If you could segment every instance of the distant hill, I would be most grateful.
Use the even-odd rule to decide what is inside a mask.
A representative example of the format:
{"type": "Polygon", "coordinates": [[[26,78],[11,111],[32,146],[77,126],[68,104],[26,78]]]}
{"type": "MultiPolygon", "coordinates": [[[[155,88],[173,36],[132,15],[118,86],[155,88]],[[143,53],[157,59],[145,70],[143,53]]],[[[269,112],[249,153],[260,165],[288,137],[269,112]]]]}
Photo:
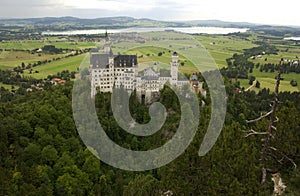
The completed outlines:
{"type": "Polygon", "coordinates": [[[0,19],[0,30],[7,29],[12,29],[21,28],[27,32],[40,32],[50,30],[55,31],[97,29],[106,29],[104,28],[113,29],[123,28],[138,27],[143,27],[147,28],[154,27],[182,27],[203,26],[233,28],[249,28],[255,32],[259,32],[274,35],[279,35],[284,36],[289,35],[300,36],[300,28],[279,26],[261,25],[252,23],[244,22],[229,22],[217,20],[204,20],[182,21],[161,21],[144,18],[138,19],[131,17],[119,16],[121,17],[110,17],[90,19],[85,19],[73,17],[53,17],[37,18],[15,19],[0,19]]]}
{"type": "Polygon", "coordinates": [[[235,28],[248,28],[253,27],[258,25],[256,24],[245,22],[229,22],[217,20],[194,20],[192,21],[186,21],[185,23],[195,26],[211,26],[218,27],[235,28]]]}
{"type": "Polygon", "coordinates": [[[286,37],[293,36],[300,36],[300,29],[299,27],[295,27],[279,26],[261,25],[262,26],[258,26],[250,29],[254,32],[264,34],[268,34],[276,36],[282,36],[286,37]]]}
{"type": "Polygon", "coordinates": [[[196,26],[203,26],[226,27],[251,27],[255,26],[255,24],[244,22],[228,22],[217,20],[205,20],[183,21],[179,22],[171,21],[161,21],[144,18],[140,19],[136,19],[131,17],[110,17],[91,19],[84,19],[73,17],[47,17],[43,18],[38,18],[16,19],[0,19],[0,23],[3,25],[12,26],[10,25],[17,26],[29,25],[36,26],[41,26],[46,25],[50,26],[57,25],[68,25],[91,26],[103,26],[107,25],[118,26],[138,26],[142,27],[155,26],[163,27],[196,26]]]}
{"type": "Polygon", "coordinates": [[[159,21],[148,19],[137,19],[130,17],[111,17],[91,19],[84,19],[72,17],[48,17],[44,18],[39,18],[17,19],[0,19],[0,26],[4,27],[19,26],[19,27],[30,26],[38,28],[49,28],[49,30],[58,29],[62,30],[71,29],[84,29],[107,28],[142,27],[186,27],[190,25],[181,22],[171,22],[159,21]]]}

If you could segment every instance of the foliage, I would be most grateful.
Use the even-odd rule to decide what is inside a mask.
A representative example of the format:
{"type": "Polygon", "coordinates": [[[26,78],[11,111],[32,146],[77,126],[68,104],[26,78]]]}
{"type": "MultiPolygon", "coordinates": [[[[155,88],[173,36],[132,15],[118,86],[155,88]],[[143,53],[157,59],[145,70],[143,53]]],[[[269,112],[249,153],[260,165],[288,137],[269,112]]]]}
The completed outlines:
{"type": "MultiPolygon", "coordinates": [[[[205,107],[201,109],[200,123],[196,137],[185,153],[171,163],[159,169],[143,172],[128,172],[113,168],[99,161],[82,143],[78,135],[72,118],[71,97],[72,82],[57,86],[49,86],[44,91],[13,95],[9,100],[2,100],[0,104],[0,144],[1,148],[0,191],[1,195],[97,195],[161,195],[169,190],[177,195],[270,195],[272,191],[272,183],[269,175],[267,184],[261,187],[259,182],[260,176],[259,161],[261,145],[254,139],[245,139],[242,131],[251,128],[245,123],[245,119],[252,119],[260,115],[260,111],[267,111],[273,94],[263,88],[258,95],[252,92],[239,93],[235,91],[234,85],[225,80],[228,97],[228,110],[223,130],[216,144],[210,152],[204,157],[199,157],[197,153],[210,119],[210,99],[199,96],[199,101],[207,103],[205,107]]],[[[98,94],[95,104],[100,122],[107,133],[119,145],[136,150],[145,150],[161,146],[172,137],[177,128],[180,117],[179,103],[172,91],[167,87],[162,90],[160,100],[165,106],[169,114],[166,122],[160,131],[148,138],[133,136],[120,129],[114,120],[110,105],[110,94],[98,94]]],[[[279,106],[278,138],[273,141],[276,146],[290,157],[299,165],[300,161],[298,154],[300,147],[299,142],[300,93],[286,93],[280,93],[279,98],[283,104],[279,106]]],[[[287,186],[287,192],[297,196],[300,192],[298,188],[299,170],[293,170],[290,164],[277,165],[287,186]]],[[[137,102],[133,93],[130,100],[130,110],[134,118],[141,123],[149,122],[148,107],[137,102]]],[[[257,129],[264,127],[264,121],[253,126],[257,129]]],[[[2,89],[0,94],[4,96],[6,91],[2,89]]],[[[203,79],[200,74],[199,78],[203,79]]]]}
{"type": "MultiPolygon", "coordinates": [[[[244,50],[243,54],[239,54],[235,53],[231,58],[226,59],[226,60],[228,67],[226,68],[220,69],[224,76],[225,75],[230,78],[234,78],[247,79],[248,77],[248,71],[253,72],[254,64],[253,62],[249,61],[249,58],[252,58],[256,56],[261,55],[260,56],[268,54],[277,54],[278,50],[275,46],[262,42],[258,42],[255,44],[260,44],[260,46],[251,48],[249,49],[244,49],[244,50]]],[[[273,67],[273,71],[274,73],[274,69],[273,67]]]]}
{"type": "Polygon", "coordinates": [[[296,86],[298,86],[297,81],[293,80],[292,81],[291,79],[290,84],[295,87],[296,86]]]}

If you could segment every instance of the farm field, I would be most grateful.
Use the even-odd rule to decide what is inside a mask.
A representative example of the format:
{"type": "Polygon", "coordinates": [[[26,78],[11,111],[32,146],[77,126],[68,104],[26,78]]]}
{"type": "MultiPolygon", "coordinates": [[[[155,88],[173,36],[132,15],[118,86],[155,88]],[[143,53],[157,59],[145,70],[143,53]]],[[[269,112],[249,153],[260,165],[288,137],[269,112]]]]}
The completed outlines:
{"type": "MultiPolygon", "coordinates": [[[[125,54],[138,55],[139,71],[151,66],[156,62],[159,62],[159,68],[164,69],[170,69],[170,64],[172,52],[176,50],[180,54],[179,63],[179,68],[180,72],[191,74],[199,71],[191,61],[184,54],[193,52],[192,56],[197,56],[199,51],[196,48],[192,49],[193,45],[203,49],[203,57],[211,57],[219,68],[227,67],[226,59],[232,57],[234,53],[242,54],[244,49],[258,46],[251,42],[257,39],[256,35],[254,34],[246,39],[235,36],[211,35],[196,35],[192,37],[195,39],[179,40],[176,45],[170,46],[168,42],[162,43],[162,47],[157,47],[154,41],[149,41],[145,43],[124,42],[114,43],[112,47],[114,54],[120,53],[125,54]],[[190,44],[196,42],[192,45],[190,44]]],[[[0,69],[10,69],[19,66],[24,62],[26,65],[35,63],[39,61],[52,60],[59,57],[62,58],[68,54],[49,55],[51,54],[32,54],[25,51],[10,51],[9,49],[31,50],[42,47],[45,45],[53,45],[57,48],[79,49],[92,48],[97,47],[101,48],[104,43],[68,42],[56,42],[56,38],[50,38],[45,41],[38,41],[34,40],[26,41],[18,41],[4,42],[0,43],[0,69]]],[[[24,75],[41,79],[45,78],[49,75],[53,75],[64,70],[77,71],[83,61],[88,65],[89,55],[81,55],[50,62],[34,68],[31,75],[29,70],[25,70],[24,75]]],[[[273,43],[279,50],[278,55],[263,55],[263,58],[251,60],[252,62],[261,64],[270,63],[278,63],[279,59],[293,59],[300,54],[300,48],[293,45],[284,45],[280,42],[273,43]]],[[[261,83],[261,88],[268,88],[273,91],[275,84],[275,79],[276,73],[270,73],[260,72],[259,69],[255,69],[248,76],[255,76],[257,80],[261,83]]],[[[284,80],[281,82],[280,91],[299,91],[299,88],[290,86],[290,80],[296,80],[300,85],[300,75],[293,73],[283,75],[284,80]]],[[[163,36],[167,37],[167,32],[162,32],[157,34],[149,33],[144,33],[154,38],[163,36]]],[[[239,80],[242,87],[246,88],[250,87],[248,78],[247,80],[239,80]]],[[[259,91],[254,86],[251,90],[259,91]]]]}
{"type": "Polygon", "coordinates": [[[198,40],[208,51],[211,55],[215,61],[219,68],[225,67],[227,66],[226,59],[232,57],[234,53],[242,53],[244,48],[245,49],[251,48],[257,46],[250,41],[236,37],[217,35],[219,36],[213,35],[202,35],[200,36],[195,36],[196,40],[198,40]]]}
{"type": "Polygon", "coordinates": [[[66,56],[68,54],[58,54],[54,55],[48,54],[36,54],[38,53],[32,54],[27,52],[17,51],[0,51],[0,69],[10,69],[21,65],[23,61],[27,66],[30,62],[32,64],[37,62],[40,61],[51,60],[54,58],[62,58],[66,56]]]}
{"type": "Polygon", "coordinates": [[[85,42],[66,42],[44,41],[31,40],[27,41],[10,41],[0,42],[0,69],[10,69],[19,66],[21,66],[23,61],[26,65],[31,64],[37,63],[39,61],[51,60],[56,58],[60,58],[64,57],[68,55],[68,53],[62,54],[52,54],[42,53],[38,54],[38,53],[31,54],[30,50],[31,51],[40,48],[44,47],[46,45],[53,45],[57,48],[67,49],[72,50],[79,50],[83,49],[92,48],[103,45],[103,44],[99,43],[85,42]],[[24,50],[22,51],[14,51],[16,50],[24,50]]]}
{"type": "Polygon", "coordinates": [[[281,46],[276,48],[280,49],[277,55],[273,54],[267,55],[263,55],[262,58],[252,59],[249,60],[253,62],[256,64],[256,63],[265,64],[270,63],[274,64],[278,64],[281,59],[282,58],[286,60],[297,60],[296,56],[297,57],[300,57],[300,48],[284,48],[281,46]]]}
{"type": "Polygon", "coordinates": [[[56,48],[69,49],[73,50],[82,49],[95,47],[96,43],[88,42],[60,42],[52,41],[44,40],[46,41],[40,40],[31,40],[25,41],[21,40],[23,41],[12,41],[6,42],[8,41],[2,42],[0,42],[0,49],[9,49],[28,50],[33,50],[39,48],[41,48],[46,45],[54,45],[56,48]]]}
{"type": "Polygon", "coordinates": [[[3,84],[1,81],[0,84],[0,89],[2,87],[9,90],[13,90],[13,89],[17,90],[19,87],[18,86],[3,84]]]}
{"type": "Polygon", "coordinates": [[[54,75],[64,70],[69,70],[70,72],[75,71],[76,71],[77,73],[78,69],[83,62],[83,60],[87,60],[90,58],[84,58],[88,56],[88,54],[83,54],[73,57],[71,57],[56,61],[43,65],[33,68],[32,73],[33,74],[28,73],[31,71],[27,70],[25,71],[25,75],[27,76],[31,76],[35,78],[42,79],[47,78],[48,75],[54,75]],[[38,73],[35,73],[35,71],[38,71],[38,73]]]}
{"type": "MultiPolygon", "coordinates": [[[[134,48],[124,53],[126,54],[137,55],[138,57],[138,62],[141,64],[146,64],[149,66],[153,65],[156,62],[160,63],[159,64],[159,68],[166,69],[170,69],[171,56],[174,51],[163,48],[155,47],[141,47],[137,48],[134,48]],[[160,56],[157,54],[161,53],[161,55],[160,56]]],[[[179,52],[179,70],[183,73],[190,73],[197,72],[197,70],[194,66],[193,63],[188,60],[182,55],[179,52]]],[[[139,70],[145,69],[147,67],[145,66],[141,66],[139,70]]]]}
{"type": "MultiPolygon", "coordinates": [[[[269,87],[270,91],[274,91],[275,86],[276,82],[275,78],[277,75],[277,73],[276,72],[272,73],[267,72],[260,72],[259,69],[253,69],[253,73],[250,73],[249,76],[255,76],[257,81],[259,81],[261,85],[260,89],[266,88],[268,89],[269,87]]],[[[300,83],[300,75],[295,73],[291,73],[287,74],[282,74],[282,77],[283,79],[280,84],[280,88],[279,90],[283,92],[284,91],[290,91],[292,92],[299,91],[299,86],[297,87],[292,87],[290,83],[291,80],[296,80],[299,85],[300,83]]],[[[249,86],[250,87],[248,78],[247,80],[239,80],[241,85],[242,88],[243,86],[246,90],[249,86]]],[[[260,90],[254,87],[249,90],[253,90],[257,92],[260,90]]]]}

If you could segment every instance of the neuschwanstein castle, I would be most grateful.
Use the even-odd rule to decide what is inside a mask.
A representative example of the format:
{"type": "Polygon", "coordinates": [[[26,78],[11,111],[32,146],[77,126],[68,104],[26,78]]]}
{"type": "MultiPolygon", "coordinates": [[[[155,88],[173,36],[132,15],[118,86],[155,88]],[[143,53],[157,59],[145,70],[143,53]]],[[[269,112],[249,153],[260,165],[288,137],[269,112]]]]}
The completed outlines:
{"type": "Polygon", "coordinates": [[[136,90],[137,97],[140,102],[150,103],[154,98],[158,97],[161,90],[166,82],[167,82],[180,88],[184,85],[190,85],[193,90],[197,91],[202,88],[202,83],[199,83],[196,75],[193,75],[190,80],[180,80],[178,77],[178,70],[179,64],[178,60],[179,56],[178,53],[174,52],[171,57],[170,67],[171,66],[170,72],[165,72],[163,73],[158,70],[158,64],[154,63],[153,67],[149,67],[142,72],[138,73],[138,61],[136,55],[114,55],[112,51],[110,42],[106,42],[104,46],[104,50],[102,54],[98,53],[91,53],[90,61],[91,71],[91,96],[94,97],[98,91],[103,92],[112,92],[114,88],[118,88],[122,87],[130,92],[136,90]]]}

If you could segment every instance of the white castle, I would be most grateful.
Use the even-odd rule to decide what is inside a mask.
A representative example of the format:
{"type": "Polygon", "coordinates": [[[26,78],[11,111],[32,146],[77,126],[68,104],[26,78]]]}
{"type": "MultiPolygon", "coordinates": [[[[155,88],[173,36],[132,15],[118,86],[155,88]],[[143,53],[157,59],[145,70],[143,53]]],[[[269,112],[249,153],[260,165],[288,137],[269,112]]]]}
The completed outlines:
{"type": "Polygon", "coordinates": [[[185,85],[190,85],[196,91],[202,88],[202,83],[199,83],[196,75],[191,76],[191,81],[187,80],[181,80],[178,78],[179,56],[175,51],[172,55],[170,64],[171,68],[170,72],[163,72],[158,70],[158,64],[154,63],[153,67],[149,67],[142,72],[138,73],[138,63],[136,55],[114,55],[109,42],[105,42],[103,54],[96,53],[92,53],[90,58],[91,74],[91,96],[94,97],[98,91],[103,92],[112,92],[114,88],[120,88],[122,87],[129,92],[136,90],[136,95],[140,102],[149,103],[155,98],[159,97],[159,91],[163,88],[165,83],[168,82],[172,85],[176,86],[180,88],[185,85]]]}

